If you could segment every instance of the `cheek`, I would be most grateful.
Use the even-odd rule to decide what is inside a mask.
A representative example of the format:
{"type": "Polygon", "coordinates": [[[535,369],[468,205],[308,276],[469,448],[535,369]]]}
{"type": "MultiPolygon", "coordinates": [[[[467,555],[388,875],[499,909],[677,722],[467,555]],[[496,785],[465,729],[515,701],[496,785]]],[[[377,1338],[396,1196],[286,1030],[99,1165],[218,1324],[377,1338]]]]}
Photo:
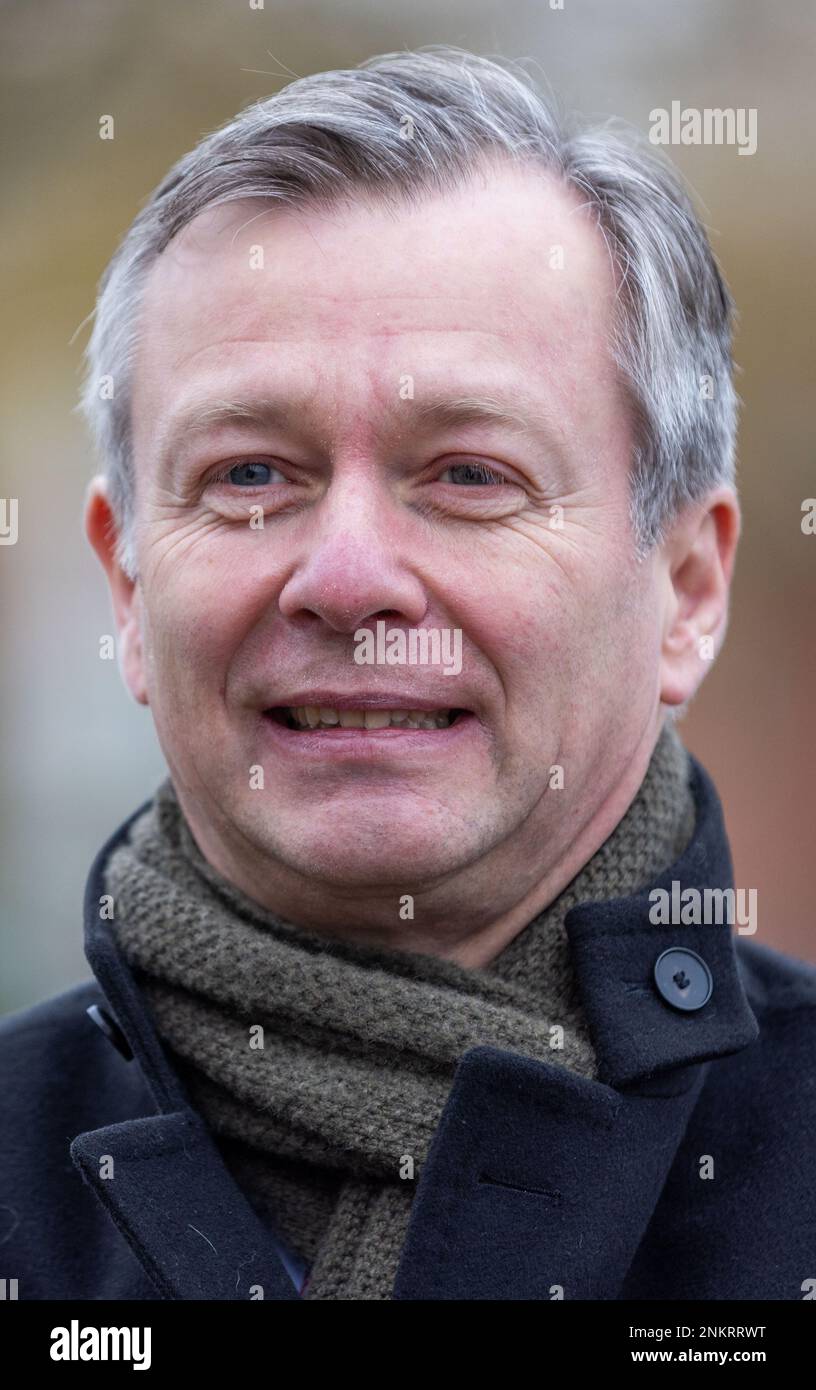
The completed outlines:
{"type": "Polygon", "coordinates": [[[583,708],[588,715],[601,694],[615,701],[614,691],[630,686],[636,672],[642,672],[651,659],[653,639],[636,578],[599,549],[595,556],[561,555],[509,579],[507,571],[494,573],[489,590],[468,604],[467,633],[500,674],[509,706],[517,700],[528,709],[536,704],[552,709],[555,703],[583,708]]]}
{"type": "Polygon", "coordinates": [[[586,668],[610,712],[617,710],[620,719],[639,718],[647,704],[651,703],[658,666],[659,644],[655,643],[654,614],[649,595],[639,576],[619,569],[610,573],[606,587],[594,595],[592,611],[585,628],[586,668]]]}
{"type": "Polygon", "coordinates": [[[235,586],[225,586],[223,575],[208,566],[188,567],[171,577],[164,570],[161,583],[148,592],[145,604],[149,663],[158,698],[164,705],[206,700],[208,692],[215,693],[224,687],[226,669],[237,644],[241,640],[242,620],[248,598],[235,586]]]}

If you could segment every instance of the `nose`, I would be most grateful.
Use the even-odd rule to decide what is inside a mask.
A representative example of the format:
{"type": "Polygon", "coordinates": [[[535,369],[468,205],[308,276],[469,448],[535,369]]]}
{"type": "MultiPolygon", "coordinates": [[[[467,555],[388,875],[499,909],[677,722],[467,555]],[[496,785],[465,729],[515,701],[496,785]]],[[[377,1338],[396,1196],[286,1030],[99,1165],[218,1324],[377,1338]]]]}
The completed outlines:
{"type": "Polygon", "coordinates": [[[363,478],[340,480],[335,477],[314,513],[314,526],[304,541],[304,554],[280,592],[279,604],[282,614],[293,621],[318,618],[335,631],[348,634],[379,617],[388,617],[415,626],[421,624],[428,607],[423,584],[406,562],[407,537],[393,501],[386,488],[363,478]]]}

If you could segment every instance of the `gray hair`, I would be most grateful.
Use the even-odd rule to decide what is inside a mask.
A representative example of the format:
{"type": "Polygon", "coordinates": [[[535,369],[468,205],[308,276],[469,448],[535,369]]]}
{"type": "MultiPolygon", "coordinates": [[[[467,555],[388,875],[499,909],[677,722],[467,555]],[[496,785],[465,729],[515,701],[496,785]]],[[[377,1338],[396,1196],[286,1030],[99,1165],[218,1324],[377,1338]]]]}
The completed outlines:
{"type": "Polygon", "coordinates": [[[640,134],[612,121],[594,127],[564,116],[553,97],[542,95],[519,65],[481,57],[445,44],[380,55],[352,69],[319,73],[294,81],[277,94],[252,104],[182,157],[159,184],[126,233],[101,278],[80,401],[108,481],[119,536],[118,561],[132,579],[136,577],[130,379],[139,330],[139,312],[147,273],[175,235],[203,210],[239,199],[257,198],[329,208],[346,198],[410,199],[463,184],[480,158],[506,159],[548,171],[578,193],[607,243],[618,286],[611,347],[632,412],[635,444],[631,468],[631,517],[641,554],[660,541],[679,510],[720,483],[733,483],[737,399],[732,383],[731,340],[734,305],[679,173],[640,134]],[[99,387],[104,379],[115,384],[112,396],[99,387]]]}

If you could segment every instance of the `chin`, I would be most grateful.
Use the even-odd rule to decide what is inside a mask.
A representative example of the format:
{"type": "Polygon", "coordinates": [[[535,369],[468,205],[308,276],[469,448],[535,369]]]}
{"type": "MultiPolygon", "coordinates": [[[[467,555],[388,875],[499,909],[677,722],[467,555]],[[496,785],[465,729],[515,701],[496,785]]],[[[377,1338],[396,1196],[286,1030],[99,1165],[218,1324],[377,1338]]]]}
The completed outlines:
{"type": "Polygon", "coordinates": [[[415,828],[412,836],[408,837],[392,824],[368,830],[352,821],[344,831],[315,835],[313,826],[309,835],[294,835],[289,847],[279,840],[278,857],[304,877],[349,888],[373,888],[392,884],[396,894],[435,880],[461,866],[463,845],[457,840],[455,855],[434,826],[415,828]]]}

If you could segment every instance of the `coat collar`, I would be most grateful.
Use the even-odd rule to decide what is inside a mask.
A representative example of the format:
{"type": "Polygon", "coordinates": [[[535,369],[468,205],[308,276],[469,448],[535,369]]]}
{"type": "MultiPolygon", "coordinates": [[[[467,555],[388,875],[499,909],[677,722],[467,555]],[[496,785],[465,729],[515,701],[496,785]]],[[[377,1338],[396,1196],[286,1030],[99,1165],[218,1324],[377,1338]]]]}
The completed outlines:
{"type": "MultiPolygon", "coordinates": [[[[572,908],[565,921],[580,992],[598,1061],[600,1084],[572,1077],[562,1068],[516,1058],[490,1047],[476,1047],[463,1055],[413,1206],[396,1297],[411,1297],[423,1234],[439,1228],[432,1212],[447,1190],[461,1190],[461,1165],[467,1156],[456,1141],[474,1130],[458,1124],[477,1096],[494,1095],[496,1104],[517,1106],[507,1123],[529,1128],[524,1089],[546,1096],[553,1085],[585,1112],[618,1106],[616,1087],[644,1098],[682,1092],[686,1102],[673,1110],[678,1123],[700,1082],[695,1072],[690,1085],[682,1078],[697,1064],[738,1051],[756,1039],[759,1028],[744,991],[734,939],[729,924],[659,926],[650,920],[650,888],[733,888],[731,858],[718,795],[704,768],[691,756],[696,822],[692,840],[683,855],[655,882],[636,895],[572,908]],[[683,1012],[667,1003],[654,981],[656,959],[668,949],[692,950],[705,961],[714,984],[710,1000],[697,1011],[683,1012]],[[508,1090],[502,1076],[508,1066],[513,1074],[508,1090]]],[[[287,1248],[261,1223],[232,1178],[163,1047],[132,972],[101,909],[105,896],[104,869],[109,856],[150,803],[149,798],[104,842],[91,867],[85,891],[85,953],[113,1012],[112,1030],[124,1055],[131,1051],[150,1089],[158,1114],[77,1136],[70,1152],[165,1298],[248,1298],[247,1286],[262,1284],[265,1297],[296,1298],[287,1248]],[[99,1158],[115,1154],[118,1182],[99,1180],[99,1158]],[[160,1175],[163,1198],[158,1206],[144,1200],[160,1175]],[[224,1216],[213,1226],[213,1210],[224,1216]]],[[[655,1146],[665,1162],[674,1150],[655,1133],[655,1146]]],[[[470,1297],[465,1281],[465,1292],[427,1296],[470,1297]]],[[[491,1166],[502,1165],[497,1152],[491,1166]]]]}
{"type": "Polygon", "coordinates": [[[637,1082],[668,1069],[732,1054],[757,1039],[759,1029],[744,989],[735,938],[728,920],[685,924],[657,925],[652,919],[655,889],[690,903],[704,900],[705,890],[734,890],[733,868],[721,805],[712,780],[700,763],[691,754],[691,787],[696,809],[695,831],[684,853],[661,875],[640,892],[623,898],[576,906],[567,915],[565,925],[582,1000],[598,1058],[600,1080],[615,1087],[637,1082]],[[657,986],[654,973],[657,959],[666,951],[692,952],[708,966],[712,988],[708,1003],[689,1012],[672,1006],[657,986]]]}

